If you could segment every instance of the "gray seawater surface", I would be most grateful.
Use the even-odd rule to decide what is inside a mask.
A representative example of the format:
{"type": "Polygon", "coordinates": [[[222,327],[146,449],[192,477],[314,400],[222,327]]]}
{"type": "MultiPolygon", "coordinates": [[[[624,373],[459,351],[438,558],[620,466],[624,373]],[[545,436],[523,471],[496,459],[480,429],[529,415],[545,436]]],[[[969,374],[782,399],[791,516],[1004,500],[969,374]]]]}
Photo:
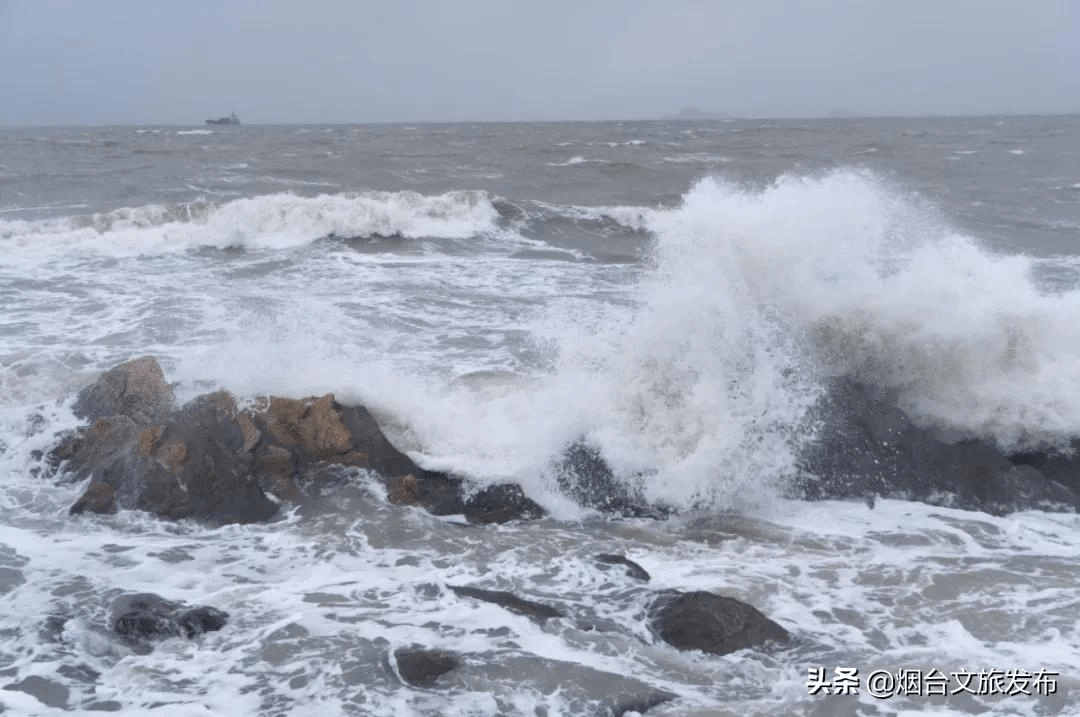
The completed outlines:
{"type": "Polygon", "coordinates": [[[890,387],[925,421],[1010,442],[1022,427],[1039,437],[1077,433],[1076,243],[1080,226],[1080,119],[1024,118],[213,128],[24,128],[0,130],[0,600],[0,704],[11,714],[79,713],[97,709],[129,714],[603,714],[627,696],[665,689],[677,698],[650,711],[657,715],[1070,714],[1078,710],[1077,516],[1031,512],[1000,518],[900,502],[803,504],[779,498],[822,374],[850,369],[890,387]],[[243,397],[326,393],[372,406],[394,440],[424,464],[485,480],[517,480],[554,515],[534,523],[479,528],[388,505],[368,475],[268,526],[210,528],[136,515],[67,517],[80,487],[42,477],[39,453],[75,422],[67,405],[76,390],[112,364],[147,352],[159,356],[183,398],[222,386],[243,397]],[[721,657],[679,653],[654,639],[644,620],[650,590],[708,589],[749,601],[793,633],[790,649],[721,657]],[[574,509],[554,490],[546,464],[567,441],[587,434],[627,473],[646,469],[654,496],[708,507],[662,522],[609,520],[574,509]],[[1033,697],[808,695],[808,669],[1058,671],[1058,693],[1033,697]],[[116,594],[143,591],[224,609],[233,617],[225,630],[135,655],[106,633],[106,612],[116,594]],[[388,655],[410,643],[460,652],[466,660],[437,690],[402,686],[388,655]],[[567,617],[540,624],[449,592],[456,583],[509,591],[562,608],[567,617]],[[591,559],[597,553],[625,553],[653,575],[647,587],[591,559]]]}

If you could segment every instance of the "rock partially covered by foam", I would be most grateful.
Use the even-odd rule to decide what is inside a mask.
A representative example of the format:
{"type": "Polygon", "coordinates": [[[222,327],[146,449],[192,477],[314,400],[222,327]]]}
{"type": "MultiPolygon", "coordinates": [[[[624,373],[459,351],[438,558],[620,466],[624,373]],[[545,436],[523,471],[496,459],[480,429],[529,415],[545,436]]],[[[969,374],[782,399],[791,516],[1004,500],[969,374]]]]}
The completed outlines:
{"type": "Polygon", "coordinates": [[[55,466],[63,466],[76,480],[91,479],[84,493],[71,508],[71,513],[106,513],[121,509],[143,510],[168,519],[192,518],[217,523],[250,523],[272,518],[281,502],[302,503],[354,467],[370,470],[385,478],[391,502],[424,507],[436,513],[462,513],[476,522],[499,522],[519,517],[535,517],[543,512],[515,487],[492,487],[466,500],[461,479],[422,469],[388,440],[370,413],[363,406],[343,406],[331,395],[301,399],[266,397],[247,410],[239,408],[233,396],[223,391],[202,396],[179,408],[171,408],[172,396],[156,360],[149,358],[126,363],[110,371],[81,393],[77,403],[93,423],[60,441],[50,455],[55,466]]]}
{"type": "Polygon", "coordinates": [[[650,606],[650,625],[655,634],[669,644],[681,650],[696,650],[717,655],[724,655],[741,649],[761,647],[769,643],[785,643],[790,639],[787,631],[752,606],[735,599],[704,591],[684,592],[670,590],[661,592],[650,606]]]}
{"type": "Polygon", "coordinates": [[[1010,460],[992,443],[980,440],[943,441],[930,430],[917,427],[902,410],[875,394],[871,389],[847,378],[835,381],[816,410],[822,426],[817,441],[807,447],[802,457],[803,479],[800,487],[802,496],[811,499],[888,497],[913,500],[996,514],[1028,509],[1073,510],[1080,504],[1076,494],[1065,485],[1046,476],[1035,467],[1010,460]]]}
{"type": "Polygon", "coordinates": [[[644,497],[639,486],[617,477],[598,449],[581,440],[568,446],[554,465],[558,487],[580,505],[603,512],[628,517],[646,517],[659,518],[668,514],[669,510],[666,506],[651,505],[644,497]]]}
{"type": "Polygon", "coordinates": [[[219,631],[226,625],[229,617],[226,612],[207,606],[187,606],[150,593],[120,595],[112,604],[110,610],[110,624],[113,631],[130,643],[139,644],[172,637],[182,637],[190,639],[207,632],[219,631]]]}

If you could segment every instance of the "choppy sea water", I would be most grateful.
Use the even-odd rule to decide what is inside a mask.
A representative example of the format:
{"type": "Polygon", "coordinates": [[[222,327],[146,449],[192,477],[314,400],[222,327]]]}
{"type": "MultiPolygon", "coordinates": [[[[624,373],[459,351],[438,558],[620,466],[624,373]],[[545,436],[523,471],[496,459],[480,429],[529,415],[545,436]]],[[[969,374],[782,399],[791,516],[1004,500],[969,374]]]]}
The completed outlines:
{"type": "Polygon", "coordinates": [[[917,420],[956,435],[992,438],[1006,448],[1054,445],[1080,433],[1080,258],[1080,118],[1037,118],[297,127],[8,129],[0,131],[0,562],[0,705],[13,715],[108,710],[122,714],[603,715],[615,675],[676,694],[649,715],[1073,714],[1080,710],[1078,600],[1080,516],[1030,512],[1000,518],[897,501],[805,503],[784,499],[800,446],[814,435],[808,412],[830,376],[850,374],[883,387],[917,420]],[[426,467],[460,473],[480,482],[514,480],[552,513],[542,521],[480,528],[388,504],[370,475],[270,525],[214,528],[133,514],[68,517],[80,487],[41,476],[39,453],[75,422],[69,405],[77,389],[120,360],[156,354],[185,399],[221,386],[241,396],[325,394],[371,407],[396,444],[426,467]],[[643,616],[651,589],[709,589],[750,602],[794,634],[789,649],[715,657],[675,651],[650,635],[643,616]],[[685,508],[667,521],[613,520],[576,508],[553,487],[551,460],[581,436],[597,446],[620,475],[645,477],[648,496],[685,508]],[[134,655],[106,633],[108,603],[124,592],[149,592],[230,612],[228,627],[193,641],[166,640],[149,655],[134,655]],[[877,670],[1055,672],[1052,695],[871,696],[865,678],[877,670]],[[386,656],[411,643],[459,652],[467,659],[439,689],[403,687],[386,656]],[[453,594],[457,583],[504,590],[557,606],[568,616],[542,624],[453,594]],[[810,695],[810,670],[860,669],[859,695],[810,695]],[[624,553],[653,574],[647,588],[591,560],[597,553],[624,553]]]}

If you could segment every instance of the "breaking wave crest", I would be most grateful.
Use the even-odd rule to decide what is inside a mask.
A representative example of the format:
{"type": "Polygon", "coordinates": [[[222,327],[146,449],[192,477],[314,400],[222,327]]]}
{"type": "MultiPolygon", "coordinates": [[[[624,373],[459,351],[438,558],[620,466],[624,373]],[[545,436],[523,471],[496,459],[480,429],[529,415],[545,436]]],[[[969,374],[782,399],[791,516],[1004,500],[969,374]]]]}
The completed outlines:
{"type": "Polygon", "coordinates": [[[382,404],[407,417],[425,454],[440,465],[475,475],[511,476],[553,495],[550,477],[540,486],[531,477],[565,444],[581,439],[598,448],[620,477],[641,482],[647,497],[679,506],[749,507],[771,499],[798,470],[798,453],[815,432],[812,408],[833,377],[847,374],[878,388],[919,421],[954,437],[975,436],[991,439],[1007,449],[1058,444],[1080,433],[1080,323],[1080,291],[1046,293],[1036,286],[1028,257],[996,254],[951,227],[921,202],[868,173],[842,171],[819,177],[784,176],[767,188],[754,190],[713,179],[702,180],[685,195],[680,206],[651,212],[644,220],[656,241],[651,260],[625,303],[597,306],[596,301],[555,300],[531,330],[554,357],[540,381],[488,387],[487,392],[445,390],[434,400],[383,396],[382,404]]]}
{"type": "Polygon", "coordinates": [[[499,216],[491,198],[483,191],[456,191],[430,196],[406,191],[402,192],[372,192],[304,197],[291,194],[275,194],[239,199],[222,204],[199,202],[170,206],[153,205],[119,209],[106,213],[39,221],[0,221],[0,243],[8,256],[87,252],[111,256],[131,256],[167,253],[201,247],[265,249],[279,249],[300,246],[330,235],[463,239],[496,232],[499,216]]]}

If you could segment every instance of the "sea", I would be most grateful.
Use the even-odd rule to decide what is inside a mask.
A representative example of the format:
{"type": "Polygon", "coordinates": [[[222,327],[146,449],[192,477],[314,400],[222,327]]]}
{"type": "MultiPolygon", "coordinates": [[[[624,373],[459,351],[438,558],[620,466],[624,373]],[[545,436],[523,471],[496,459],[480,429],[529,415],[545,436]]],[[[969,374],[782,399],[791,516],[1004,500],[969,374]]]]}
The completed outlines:
{"type": "Polygon", "coordinates": [[[804,502],[795,498],[800,452],[820,430],[813,407],[837,375],[879,387],[918,423],[955,438],[981,437],[1009,450],[1061,447],[1080,433],[1080,116],[295,126],[0,127],[0,713],[7,715],[523,715],[636,715],[618,695],[670,692],[649,717],[1080,715],[1080,515],[1031,511],[999,517],[897,500],[804,502]],[[544,519],[483,527],[389,503],[377,478],[359,471],[314,504],[289,508],[269,524],[214,526],[133,513],[69,516],[84,486],[51,473],[43,454],[79,422],[70,411],[76,392],[120,361],[157,356],[182,401],[221,388],[239,397],[324,395],[370,408],[394,443],[424,467],[465,476],[472,487],[513,480],[549,512],[544,519]],[[649,629],[648,605],[659,590],[705,590],[747,601],[791,632],[791,645],[718,656],[671,648],[649,629]],[[229,613],[226,628],[191,640],[168,638],[143,655],[110,634],[109,605],[120,594],[144,592],[229,613]],[[596,447],[617,475],[676,511],[666,519],[620,518],[582,508],[559,491],[555,465],[577,440],[596,447]],[[428,689],[403,685],[392,655],[410,645],[457,653],[462,664],[428,689]],[[557,607],[566,617],[539,622],[454,593],[449,584],[506,591],[557,607]],[[597,554],[623,554],[652,574],[647,585],[595,560],[597,554]]]}

